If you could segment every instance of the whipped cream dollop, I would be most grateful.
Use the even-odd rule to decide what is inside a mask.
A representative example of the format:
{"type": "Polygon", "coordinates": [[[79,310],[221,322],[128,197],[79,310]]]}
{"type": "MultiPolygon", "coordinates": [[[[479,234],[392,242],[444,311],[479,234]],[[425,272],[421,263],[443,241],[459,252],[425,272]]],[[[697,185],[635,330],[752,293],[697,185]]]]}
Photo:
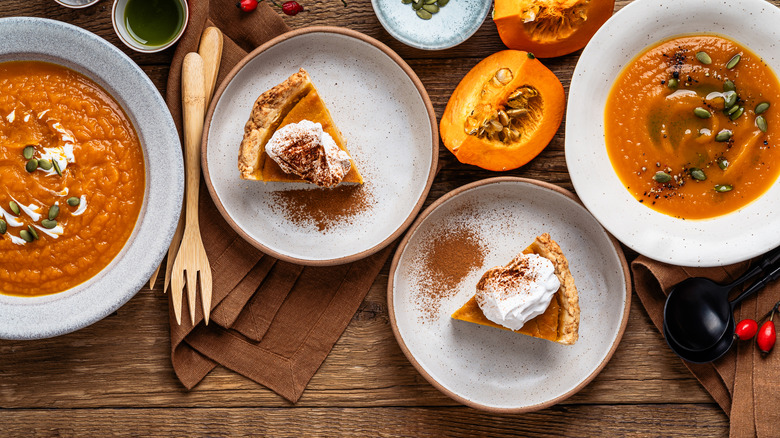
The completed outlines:
{"type": "Polygon", "coordinates": [[[529,320],[543,313],[547,308],[554,294],[560,287],[560,282],[556,275],[553,264],[550,260],[535,254],[519,254],[507,267],[495,267],[486,272],[480,280],[477,286],[476,301],[486,317],[496,323],[513,330],[519,330],[529,320]]]}
{"type": "Polygon", "coordinates": [[[331,187],[337,185],[349,171],[351,166],[349,155],[338,147],[332,137],[322,129],[322,125],[308,120],[303,120],[297,123],[289,124],[277,130],[265,146],[265,151],[280,167],[284,172],[296,175],[307,181],[323,187],[331,187]]]}

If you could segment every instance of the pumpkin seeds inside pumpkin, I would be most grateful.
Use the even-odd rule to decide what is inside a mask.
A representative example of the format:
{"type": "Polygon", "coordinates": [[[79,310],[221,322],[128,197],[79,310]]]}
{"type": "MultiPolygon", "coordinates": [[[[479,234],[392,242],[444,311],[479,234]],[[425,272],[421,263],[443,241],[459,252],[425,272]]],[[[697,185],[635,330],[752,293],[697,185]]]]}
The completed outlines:
{"type": "Polygon", "coordinates": [[[494,77],[497,82],[502,85],[505,85],[512,81],[513,75],[510,69],[506,68],[501,68],[495,73],[494,77]]]}
{"type": "Polygon", "coordinates": [[[731,131],[727,129],[722,130],[716,134],[715,139],[716,142],[725,142],[731,139],[732,135],[732,131],[731,131]]]}
{"type": "Polygon", "coordinates": [[[695,55],[696,59],[700,61],[702,64],[709,65],[713,62],[711,58],[706,52],[702,51],[695,53],[695,55]]]}
{"type": "Polygon", "coordinates": [[[768,102],[762,102],[757,105],[755,109],[755,114],[758,115],[762,114],[764,112],[770,107],[770,103],[768,102]]]}
{"type": "Polygon", "coordinates": [[[717,184],[713,187],[716,192],[720,192],[722,193],[731,191],[734,187],[728,184],[717,184]]]}
{"type": "Polygon", "coordinates": [[[740,54],[736,54],[727,62],[726,67],[728,69],[732,69],[738,64],[741,59],[741,55],[740,54]]]}
{"type": "Polygon", "coordinates": [[[657,171],[653,177],[654,180],[659,183],[666,183],[671,181],[672,179],[671,175],[667,173],[662,171],[657,171]]]}
{"type": "Polygon", "coordinates": [[[10,210],[15,214],[13,215],[19,216],[21,212],[19,205],[14,201],[10,201],[9,204],[10,210]]]}
{"type": "Polygon", "coordinates": [[[693,110],[693,113],[698,117],[704,119],[710,118],[711,117],[711,113],[706,109],[702,107],[698,107],[693,110]]]}
{"type": "Polygon", "coordinates": [[[691,168],[689,172],[692,178],[699,181],[703,181],[706,180],[706,175],[702,169],[698,168],[691,168]]]}
{"type": "Polygon", "coordinates": [[[763,132],[766,132],[768,128],[766,120],[763,116],[760,115],[756,117],[755,122],[756,126],[763,132]]]}
{"type": "Polygon", "coordinates": [[[33,157],[35,150],[34,146],[30,145],[27,145],[23,150],[23,155],[26,160],[30,160],[33,157]]]}

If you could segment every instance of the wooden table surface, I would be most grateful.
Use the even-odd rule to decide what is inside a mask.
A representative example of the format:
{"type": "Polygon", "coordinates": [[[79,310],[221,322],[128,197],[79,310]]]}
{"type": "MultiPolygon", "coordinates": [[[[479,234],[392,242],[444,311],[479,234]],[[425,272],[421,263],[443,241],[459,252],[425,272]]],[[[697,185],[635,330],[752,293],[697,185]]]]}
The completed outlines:
{"type": "MultiPolygon", "coordinates": [[[[727,436],[729,419],[667,347],[634,296],[627,329],[611,361],[586,388],[558,405],[532,414],[494,415],[459,405],[435,389],[411,366],[394,340],[388,317],[386,298],[389,261],[369,291],[367,298],[297,404],[292,405],[269,390],[228,370],[218,368],[193,390],[187,392],[177,380],[170,363],[167,301],[160,284],[153,290],[145,288],[115,314],[81,331],[52,339],[28,342],[0,341],[0,436],[198,435],[387,435],[586,436],[727,436]]],[[[368,0],[350,0],[346,10],[338,0],[299,0],[309,11],[284,20],[294,29],[316,24],[342,26],[368,34],[390,46],[410,64],[427,89],[439,119],[456,84],[478,60],[505,48],[489,18],[469,41],[449,50],[431,52],[412,49],[396,41],[381,27],[368,0]]],[[[49,0],[3,0],[0,4],[0,16],[32,16],[52,18],[78,25],[103,37],[125,51],[145,70],[163,94],[173,50],[155,54],[138,54],[126,49],[115,35],[110,21],[111,0],[104,0],[85,10],[68,10],[49,0]]],[[[527,166],[504,174],[539,179],[572,189],[564,157],[563,124],[551,144],[527,166]]],[[[442,145],[439,156],[445,166],[434,182],[426,205],[451,190],[471,182],[499,174],[460,164],[442,145]]],[[[578,55],[543,60],[568,87],[578,55]]],[[[212,7],[233,7],[234,0],[212,0],[212,7]]],[[[617,1],[616,11],[629,2],[617,1]]],[[[636,254],[625,253],[630,261],[636,254]]]]}

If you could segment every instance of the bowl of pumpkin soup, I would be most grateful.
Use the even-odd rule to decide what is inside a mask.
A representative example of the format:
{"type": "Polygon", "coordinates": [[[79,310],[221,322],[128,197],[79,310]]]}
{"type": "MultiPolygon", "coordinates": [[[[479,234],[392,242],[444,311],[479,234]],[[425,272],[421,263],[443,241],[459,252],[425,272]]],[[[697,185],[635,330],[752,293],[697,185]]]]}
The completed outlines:
{"type": "Polygon", "coordinates": [[[52,20],[24,17],[0,19],[0,118],[0,237],[0,339],[31,339],[55,336],[82,328],[114,312],[141,289],[165,254],[181,210],[183,179],[181,148],[176,128],[161,96],[144,72],[123,53],[99,37],[77,27],[52,20]],[[44,43],[57,40],[56,46],[44,43]]]}
{"type": "Polygon", "coordinates": [[[720,266],[748,259],[780,245],[780,84],[780,54],[774,46],[780,35],[775,23],[780,22],[780,9],[761,0],[742,0],[725,3],[709,0],[681,3],[639,0],[621,9],[602,27],[583,52],[574,73],[567,106],[566,158],[574,187],[584,204],[615,237],[636,251],[655,260],[683,266],[720,266]]]}

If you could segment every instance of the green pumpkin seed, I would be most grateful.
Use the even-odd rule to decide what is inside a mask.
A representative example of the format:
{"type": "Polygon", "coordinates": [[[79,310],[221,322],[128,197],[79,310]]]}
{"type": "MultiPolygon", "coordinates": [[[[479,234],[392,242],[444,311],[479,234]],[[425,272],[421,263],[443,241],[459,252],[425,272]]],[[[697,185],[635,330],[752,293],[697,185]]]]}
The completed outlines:
{"type": "Polygon", "coordinates": [[[57,220],[45,219],[41,221],[41,224],[44,228],[51,229],[55,228],[57,225],[57,220]]]}
{"type": "Polygon", "coordinates": [[[31,173],[35,171],[38,167],[38,160],[32,158],[30,159],[29,159],[25,167],[26,167],[27,172],[31,173]]]}
{"type": "Polygon", "coordinates": [[[423,18],[421,19],[427,20],[431,18],[432,16],[432,14],[428,11],[424,9],[420,9],[416,12],[418,16],[418,17],[423,18]]]}
{"type": "Polygon", "coordinates": [[[39,240],[39,237],[36,230],[30,225],[28,225],[27,229],[32,236],[35,240],[39,240]]]}
{"type": "Polygon", "coordinates": [[[755,114],[757,115],[761,114],[767,110],[770,106],[770,102],[762,102],[757,105],[755,109],[755,114]]]}
{"type": "Polygon", "coordinates": [[[679,84],[679,80],[675,78],[670,78],[667,83],[667,87],[671,89],[677,89],[679,84]]]}
{"type": "Polygon", "coordinates": [[[695,180],[702,181],[706,180],[706,176],[702,169],[698,168],[691,168],[689,172],[690,172],[691,177],[695,179],[695,180]]]}
{"type": "Polygon", "coordinates": [[[76,197],[69,197],[66,202],[70,206],[75,207],[79,205],[80,203],[80,198],[76,197]]]}
{"type": "Polygon", "coordinates": [[[728,69],[732,69],[738,64],[741,59],[741,55],[740,54],[736,54],[727,62],[726,67],[728,69]]]}
{"type": "Polygon", "coordinates": [[[723,87],[724,92],[731,91],[735,91],[736,89],[734,82],[728,79],[724,82],[723,87]]]}
{"type": "Polygon", "coordinates": [[[52,160],[52,163],[54,168],[56,172],[59,176],[62,176],[62,172],[60,167],[57,161],[56,160],[52,160]]]}
{"type": "Polygon", "coordinates": [[[35,150],[34,146],[30,145],[27,145],[23,150],[23,155],[26,160],[30,160],[33,157],[35,150]]]}
{"type": "Polygon", "coordinates": [[[711,113],[706,109],[702,107],[698,107],[693,110],[693,111],[696,116],[703,119],[706,119],[711,117],[711,113]]]}
{"type": "Polygon", "coordinates": [[[725,170],[727,169],[729,165],[729,161],[725,158],[724,157],[720,157],[717,161],[718,166],[721,170],[725,170]]]}
{"type": "Polygon", "coordinates": [[[714,191],[723,193],[724,192],[728,192],[732,190],[733,188],[731,185],[727,184],[718,184],[714,187],[714,191]]]}
{"type": "Polygon", "coordinates": [[[439,0],[437,3],[440,8],[445,6],[449,1],[450,0],[439,0]]]}
{"type": "Polygon", "coordinates": [[[10,201],[9,204],[9,206],[14,215],[19,216],[21,212],[19,205],[14,201],[10,201]]]}
{"type": "Polygon", "coordinates": [[[737,111],[738,111],[740,107],[735,105],[736,106],[733,106],[726,111],[726,114],[730,116],[731,115],[737,111]]]}
{"type": "Polygon", "coordinates": [[[723,93],[724,103],[724,108],[727,109],[731,108],[736,102],[738,98],[736,92],[732,90],[733,91],[727,91],[723,93]]]}
{"type": "Polygon", "coordinates": [[[439,7],[437,5],[433,4],[426,4],[423,6],[423,10],[425,10],[431,13],[432,14],[436,13],[439,11],[439,7]]]}
{"type": "Polygon", "coordinates": [[[0,219],[0,235],[3,234],[5,234],[7,230],[7,223],[2,219],[0,219]]]}
{"type": "Polygon", "coordinates": [[[415,0],[414,2],[413,0],[412,6],[414,10],[418,10],[422,8],[423,4],[423,0],[415,0]]]}
{"type": "Polygon", "coordinates": [[[55,220],[58,215],[59,211],[59,207],[58,205],[55,205],[51,206],[48,212],[48,218],[51,220],[55,220]]]}
{"type": "Polygon", "coordinates": [[[20,237],[28,243],[33,242],[34,238],[27,230],[23,230],[21,231],[20,232],[20,237]]]}
{"type": "Polygon", "coordinates": [[[695,55],[696,59],[700,61],[703,64],[708,65],[712,63],[712,59],[711,58],[706,52],[702,51],[695,53],[695,55]]]}
{"type": "Polygon", "coordinates": [[[724,142],[728,141],[731,137],[733,132],[727,129],[725,129],[718,132],[718,133],[715,137],[715,141],[718,142],[724,142]]]}
{"type": "Polygon", "coordinates": [[[38,161],[38,164],[40,168],[47,171],[51,169],[52,167],[52,163],[50,160],[44,159],[42,159],[38,161]]]}
{"type": "Polygon", "coordinates": [[[768,127],[767,124],[766,119],[762,116],[760,115],[756,117],[755,122],[756,126],[763,132],[766,132],[768,127]]]}
{"type": "Polygon", "coordinates": [[[411,4],[412,2],[412,0],[402,0],[402,4],[411,4]]]}
{"type": "Polygon", "coordinates": [[[732,121],[737,119],[742,115],[744,111],[744,107],[738,107],[738,109],[734,112],[730,114],[730,118],[732,121]]]}
{"type": "Polygon", "coordinates": [[[423,0],[423,4],[425,5],[432,4],[436,3],[436,0],[423,0]]]}
{"type": "Polygon", "coordinates": [[[671,181],[672,179],[671,175],[667,174],[668,173],[661,171],[657,171],[653,177],[654,180],[659,183],[666,183],[671,181]]]}

